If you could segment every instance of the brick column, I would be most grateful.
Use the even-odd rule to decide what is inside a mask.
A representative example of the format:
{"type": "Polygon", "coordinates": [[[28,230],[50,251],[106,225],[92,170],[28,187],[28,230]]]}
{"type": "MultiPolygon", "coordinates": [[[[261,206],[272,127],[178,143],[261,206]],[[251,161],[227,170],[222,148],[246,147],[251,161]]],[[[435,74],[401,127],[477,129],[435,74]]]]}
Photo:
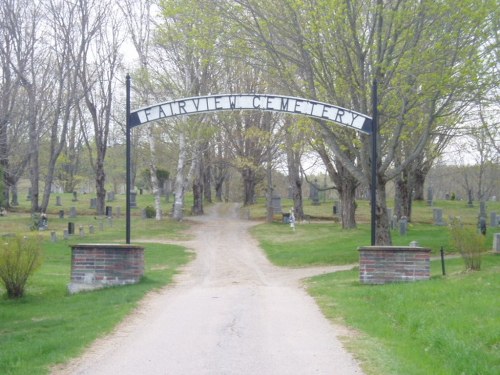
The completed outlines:
{"type": "Polygon", "coordinates": [[[78,244],[72,246],[71,282],[68,287],[71,294],[84,290],[91,290],[109,286],[124,285],[129,284],[138,283],[144,274],[144,248],[139,246],[115,244],[78,244]]]}
{"type": "Polygon", "coordinates": [[[392,246],[367,246],[359,248],[360,260],[359,262],[360,282],[364,284],[382,284],[394,282],[409,282],[421,280],[426,280],[430,278],[430,257],[431,249],[420,247],[392,246]]]}

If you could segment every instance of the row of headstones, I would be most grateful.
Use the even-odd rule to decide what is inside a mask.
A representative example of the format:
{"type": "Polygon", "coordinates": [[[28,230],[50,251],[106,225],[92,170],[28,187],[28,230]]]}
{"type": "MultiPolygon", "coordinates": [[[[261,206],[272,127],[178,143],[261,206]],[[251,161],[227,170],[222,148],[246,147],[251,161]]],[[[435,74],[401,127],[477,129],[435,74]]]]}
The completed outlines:
{"type": "MultiPolygon", "coordinates": [[[[112,202],[115,201],[115,193],[113,192],[108,192],[107,195],[107,200],[108,202],[112,202]]],[[[61,196],[56,196],[56,206],[62,206],[61,196]]],[[[95,208],[95,203],[96,205],[97,198],[91,198],[90,201],[91,208],[95,208]]],[[[74,202],[78,201],[76,192],[73,192],[73,197],[72,201],[74,202]]]]}
{"type": "MultiPolygon", "coordinates": [[[[77,212],[76,207],[72,206],[69,211],[69,218],[73,218],[77,217],[77,212]]],[[[105,215],[107,217],[112,217],[113,215],[113,208],[110,206],[106,206],[105,215]]],[[[121,215],[121,207],[117,206],[119,207],[116,207],[115,215],[118,219],[121,215]]],[[[64,210],[60,210],[59,213],[59,218],[62,219],[64,218],[65,214],[64,210]]],[[[91,203],[91,207],[89,208],[95,208],[95,206],[92,206],[92,201],[91,203]]]]}
{"type": "MultiPolygon", "coordinates": [[[[75,227],[73,222],[68,222],[68,228],[63,230],[63,237],[66,241],[71,236],[75,235],[75,227]]],[[[83,225],[79,225],[79,236],[84,237],[85,235],[85,229],[83,225]]],[[[88,234],[95,234],[95,229],[94,225],[88,225],[88,234]]],[[[57,235],[55,231],[51,231],[51,241],[56,243],[57,239],[57,235]]],[[[113,227],[113,220],[111,217],[107,217],[107,223],[108,227],[113,227]]],[[[104,221],[101,220],[99,223],[99,230],[102,231],[104,230],[104,221]]]]}

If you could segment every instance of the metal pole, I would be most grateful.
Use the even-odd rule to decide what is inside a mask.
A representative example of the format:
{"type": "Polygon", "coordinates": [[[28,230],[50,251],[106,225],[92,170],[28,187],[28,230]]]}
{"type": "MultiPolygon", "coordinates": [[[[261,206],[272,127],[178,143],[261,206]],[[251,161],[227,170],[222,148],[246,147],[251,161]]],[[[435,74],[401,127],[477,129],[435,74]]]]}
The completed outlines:
{"type": "Polygon", "coordinates": [[[377,153],[378,113],[378,96],[377,92],[378,86],[376,77],[373,82],[372,93],[372,103],[373,107],[372,114],[372,146],[371,169],[371,244],[373,247],[376,243],[376,195],[377,173],[377,153]]]}
{"type": "Polygon", "coordinates": [[[442,270],[442,275],[445,276],[446,274],[445,268],[445,264],[444,251],[443,246],[441,246],[440,251],[441,260],[442,270]]]}
{"type": "Polygon", "coordinates": [[[129,124],[130,120],[130,76],[131,75],[127,74],[126,79],[126,244],[130,244],[130,197],[131,189],[130,185],[131,181],[131,175],[130,171],[131,167],[131,147],[130,132],[131,132],[129,124]]]}

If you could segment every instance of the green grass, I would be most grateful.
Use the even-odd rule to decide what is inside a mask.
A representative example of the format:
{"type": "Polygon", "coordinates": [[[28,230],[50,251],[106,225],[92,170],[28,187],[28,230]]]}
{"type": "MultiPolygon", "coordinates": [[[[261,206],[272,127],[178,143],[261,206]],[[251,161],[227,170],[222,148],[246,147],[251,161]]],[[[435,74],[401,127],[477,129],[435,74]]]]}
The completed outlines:
{"type": "MultiPolygon", "coordinates": [[[[110,227],[106,226],[103,232],[97,230],[95,236],[74,236],[67,241],[61,240],[53,244],[47,240],[43,242],[44,264],[29,282],[25,297],[19,300],[8,300],[0,296],[0,374],[46,374],[51,365],[61,363],[77,355],[95,339],[109,332],[128,314],[136,307],[138,302],[146,293],[163,286],[170,282],[177,268],[187,262],[191,256],[183,247],[171,245],[145,243],[145,255],[146,265],[145,276],[139,284],[110,288],[92,292],[69,295],[66,289],[70,279],[70,244],[85,242],[124,242],[122,225],[117,223],[110,227]]],[[[188,226],[184,223],[178,223],[167,220],[160,222],[136,219],[133,223],[133,228],[137,238],[163,238],[167,236],[174,238],[186,238],[183,232],[188,226]]],[[[92,217],[80,217],[75,220],[78,224],[92,222],[92,217]]],[[[4,296],[5,292],[0,286],[0,294],[4,296]]],[[[49,226],[55,225],[54,221],[49,221],[49,226]]]]}
{"type": "MultiPolygon", "coordinates": [[[[481,272],[464,273],[461,258],[447,261],[448,277],[435,276],[429,281],[372,286],[360,285],[358,270],[326,275],[314,278],[307,282],[310,293],[315,297],[327,317],[351,327],[356,333],[347,339],[347,345],[365,364],[366,374],[387,375],[396,374],[419,375],[435,374],[450,375],[460,374],[475,375],[492,375],[500,373],[500,303],[498,297],[500,293],[500,256],[485,255],[481,272]]],[[[433,262],[433,274],[440,274],[440,263],[433,262]]]]}
{"type": "MultiPolygon", "coordinates": [[[[297,224],[295,232],[288,225],[276,222],[269,224],[260,224],[252,228],[252,233],[259,241],[271,261],[277,265],[289,267],[296,267],[318,265],[341,264],[350,264],[355,263],[359,260],[358,247],[370,245],[370,227],[366,224],[360,224],[357,229],[343,230],[338,223],[328,222],[313,222],[309,224],[297,224]]],[[[456,250],[450,246],[450,234],[447,227],[424,224],[410,224],[407,235],[401,236],[397,230],[392,231],[393,245],[407,246],[413,241],[417,241],[420,246],[431,248],[433,255],[438,255],[442,245],[446,253],[452,253],[456,250]]],[[[491,249],[493,238],[491,232],[487,237],[487,247],[491,249]]]]}

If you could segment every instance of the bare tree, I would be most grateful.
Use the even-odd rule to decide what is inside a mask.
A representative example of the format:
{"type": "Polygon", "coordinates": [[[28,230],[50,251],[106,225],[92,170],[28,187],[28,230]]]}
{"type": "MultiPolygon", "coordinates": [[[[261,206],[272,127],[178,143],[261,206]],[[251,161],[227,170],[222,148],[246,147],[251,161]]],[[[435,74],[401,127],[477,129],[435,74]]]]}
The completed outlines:
{"type": "Polygon", "coordinates": [[[120,62],[119,48],[123,41],[119,19],[113,16],[115,10],[112,2],[99,0],[79,0],[78,5],[78,18],[74,21],[79,25],[80,39],[72,56],[74,64],[79,67],[77,74],[83,94],[84,107],[80,109],[83,133],[90,157],[90,162],[95,174],[96,192],[97,201],[96,208],[99,215],[104,214],[106,193],[105,184],[106,177],[104,167],[112,116],[113,96],[116,83],[116,75],[120,62]]]}

